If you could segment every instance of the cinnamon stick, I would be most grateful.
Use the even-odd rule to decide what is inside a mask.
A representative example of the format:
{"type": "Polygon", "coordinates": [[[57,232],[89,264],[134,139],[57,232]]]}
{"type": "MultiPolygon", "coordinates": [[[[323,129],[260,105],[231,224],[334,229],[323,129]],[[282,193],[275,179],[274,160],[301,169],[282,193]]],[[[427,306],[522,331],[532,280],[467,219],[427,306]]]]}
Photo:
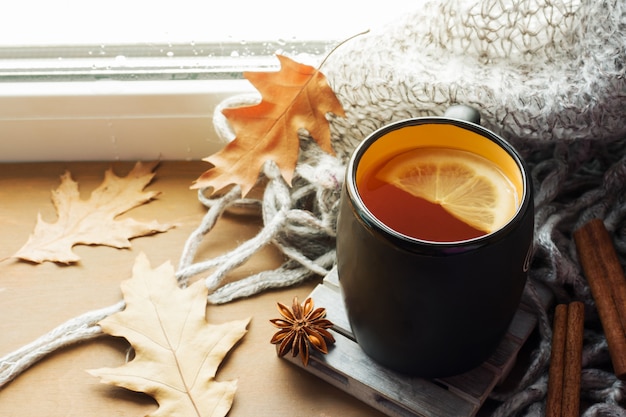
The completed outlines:
{"type": "Polygon", "coordinates": [[[560,304],[556,306],[554,315],[552,343],[546,404],[546,417],[579,417],[582,362],[583,335],[584,331],[584,304],[580,302],[574,302],[570,304],[560,304]]]}
{"type": "Polygon", "coordinates": [[[586,277],[600,317],[607,341],[615,375],[622,380],[626,380],[626,282],[623,271],[611,239],[602,221],[595,218],[573,233],[580,262],[586,277]]]}
{"type": "Polygon", "coordinates": [[[563,393],[563,379],[565,364],[565,345],[567,329],[567,318],[568,306],[565,304],[560,304],[556,306],[553,322],[553,331],[548,381],[546,405],[546,417],[561,417],[561,413],[563,393]]]}
{"type": "Polygon", "coordinates": [[[562,406],[561,417],[579,417],[580,395],[582,371],[582,358],[584,323],[584,304],[581,302],[573,302],[569,304],[567,311],[567,331],[565,344],[564,361],[562,406]]]}

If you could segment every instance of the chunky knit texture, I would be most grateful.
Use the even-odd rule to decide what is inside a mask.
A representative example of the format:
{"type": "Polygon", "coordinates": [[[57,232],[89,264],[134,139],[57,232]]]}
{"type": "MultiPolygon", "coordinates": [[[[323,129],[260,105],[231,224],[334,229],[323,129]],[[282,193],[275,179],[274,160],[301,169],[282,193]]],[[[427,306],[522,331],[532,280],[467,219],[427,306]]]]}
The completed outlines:
{"type": "Polygon", "coordinates": [[[415,12],[398,21],[350,42],[331,55],[323,68],[348,113],[348,118],[332,121],[337,130],[336,149],[348,153],[362,137],[384,124],[403,118],[430,115],[441,115],[450,104],[459,103],[470,105],[480,110],[484,125],[522,148],[533,148],[535,141],[572,141],[580,139],[613,140],[624,135],[625,93],[626,4],[622,1],[560,0],[425,0],[415,12]]]}

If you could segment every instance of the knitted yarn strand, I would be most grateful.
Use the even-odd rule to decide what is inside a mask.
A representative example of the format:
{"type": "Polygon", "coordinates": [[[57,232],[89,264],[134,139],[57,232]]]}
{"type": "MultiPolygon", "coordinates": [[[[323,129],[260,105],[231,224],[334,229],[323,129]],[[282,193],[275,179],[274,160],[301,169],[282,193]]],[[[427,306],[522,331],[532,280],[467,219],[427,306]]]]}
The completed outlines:
{"type": "MultiPolygon", "coordinates": [[[[219,304],[249,296],[268,289],[290,286],[304,281],[314,275],[326,275],[335,261],[334,239],[334,215],[327,211],[336,209],[340,184],[338,176],[342,167],[321,163],[318,167],[301,162],[295,182],[301,184],[308,183],[292,193],[274,163],[268,163],[264,168],[264,175],[268,180],[264,190],[263,200],[241,198],[241,190],[237,185],[223,195],[213,198],[205,197],[205,190],[199,190],[198,199],[208,210],[199,225],[189,236],[184,246],[176,274],[180,286],[185,287],[191,278],[204,273],[209,273],[204,279],[209,292],[208,303],[219,304]],[[256,236],[229,252],[208,260],[194,262],[201,242],[213,228],[222,214],[232,208],[260,210],[265,226],[256,236]],[[221,285],[228,273],[248,260],[263,247],[272,243],[283,252],[288,259],[283,265],[273,271],[263,271],[238,281],[221,285]],[[316,201],[315,206],[324,208],[323,213],[316,215],[314,210],[304,208],[303,202],[316,201]],[[329,201],[321,197],[329,193],[336,196],[329,201]],[[308,251],[300,250],[297,245],[308,246],[308,251]],[[325,173],[326,179],[320,177],[319,172],[325,173]]],[[[95,338],[103,334],[97,323],[106,317],[122,310],[125,305],[124,300],[112,306],[92,311],[67,321],[25,346],[0,358],[0,389],[38,361],[58,349],[95,338]]]]}
{"type": "Polygon", "coordinates": [[[0,389],[31,366],[49,354],[61,348],[98,337],[102,334],[102,329],[96,324],[101,320],[125,308],[125,302],[121,301],[111,306],[89,312],[68,321],[32,342],[0,359],[0,389]]]}

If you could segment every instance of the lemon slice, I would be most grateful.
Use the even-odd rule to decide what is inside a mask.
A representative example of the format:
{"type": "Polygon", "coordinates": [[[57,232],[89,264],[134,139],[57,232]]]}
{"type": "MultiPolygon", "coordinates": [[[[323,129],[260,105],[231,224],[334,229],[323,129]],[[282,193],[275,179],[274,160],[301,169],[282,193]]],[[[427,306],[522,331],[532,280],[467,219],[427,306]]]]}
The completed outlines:
{"type": "Polygon", "coordinates": [[[386,163],[375,177],[397,187],[415,196],[440,205],[453,216],[478,230],[489,233],[498,229],[508,222],[515,213],[517,205],[517,197],[514,187],[508,178],[490,161],[480,156],[462,150],[443,148],[417,148],[398,155],[386,163]]]}

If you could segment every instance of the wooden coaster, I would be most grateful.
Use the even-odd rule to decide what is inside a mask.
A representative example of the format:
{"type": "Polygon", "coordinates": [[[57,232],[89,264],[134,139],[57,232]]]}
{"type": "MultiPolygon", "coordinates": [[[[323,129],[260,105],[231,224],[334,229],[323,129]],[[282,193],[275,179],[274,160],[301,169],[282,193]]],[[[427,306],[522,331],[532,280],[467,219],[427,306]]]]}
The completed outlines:
{"type": "MultiPolygon", "coordinates": [[[[441,379],[426,379],[406,376],[390,370],[376,363],[365,354],[356,343],[351,331],[340,290],[336,269],[333,269],[317,287],[310,294],[316,305],[327,309],[327,318],[334,323],[333,332],[336,342],[327,355],[312,351],[308,366],[303,367],[300,358],[287,354],[283,358],[339,388],[389,416],[408,417],[474,416],[495,386],[505,378],[513,366],[519,351],[534,329],[537,320],[531,309],[522,302],[503,341],[490,359],[476,369],[460,375],[441,379]]],[[[545,307],[552,301],[548,290],[540,292],[541,301],[545,307]]]]}

